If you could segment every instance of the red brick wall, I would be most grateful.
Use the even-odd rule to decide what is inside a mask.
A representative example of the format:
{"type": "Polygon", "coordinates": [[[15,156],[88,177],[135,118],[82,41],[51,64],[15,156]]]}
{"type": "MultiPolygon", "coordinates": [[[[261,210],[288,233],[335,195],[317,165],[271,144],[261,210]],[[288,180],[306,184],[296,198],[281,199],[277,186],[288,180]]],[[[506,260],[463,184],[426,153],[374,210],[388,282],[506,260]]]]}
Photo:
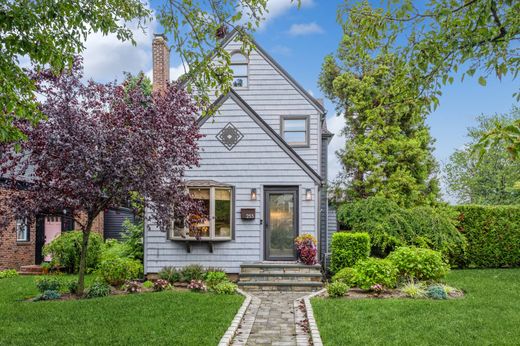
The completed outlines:
{"type": "MultiPolygon", "coordinates": [[[[17,242],[16,237],[15,224],[15,220],[13,216],[11,216],[13,219],[6,228],[4,227],[0,228],[0,270],[10,268],[19,269],[20,266],[34,264],[35,260],[35,241],[36,237],[35,233],[36,225],[32,224],[30,228],[29,242],[17,242]]],[[[0,205],[14,192],[3,189],[0,189],[0,205]]]]}
{"type": "MultiPolygon", "coordinates": [[[[7,269],[20,269],[21,266],[35,264],[35,259],[36,223],[33,223],[30,227],[30,234],[28,242],[17,242],[16,240],[15,221],[14,216],[11,215],[12,220],[7,227],[0,228],[0,270],[7,269]]],[[[102,212],[95,220],[92,228],[93,232],[97,232],[103,236],[104,222],[104,216],[102,212]]],[[[11,194],[16,192],[4,189],[0,189],[0,204],[2,204],[11,194]]]]}

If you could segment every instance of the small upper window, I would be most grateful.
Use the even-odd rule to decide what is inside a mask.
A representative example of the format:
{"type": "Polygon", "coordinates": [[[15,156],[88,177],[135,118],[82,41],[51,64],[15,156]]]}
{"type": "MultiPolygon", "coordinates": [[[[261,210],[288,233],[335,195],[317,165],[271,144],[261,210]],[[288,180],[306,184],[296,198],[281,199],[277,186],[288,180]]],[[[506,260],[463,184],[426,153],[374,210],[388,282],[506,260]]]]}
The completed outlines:
{"type": "Polygon", "coordinates": [[[248,86],[248,60],[246,56],[238,52],[231,55],[231,63],[230,67],[233,72],[233,87],[238,88],[244,88],[248,86]]]}
{"type": "Polygon", "coordinates": [[[308,117],[301,117],[287,116],[282,118],[282,135],[287,143],[293,146],[309,146],[308,140],[309,136],[308,129],[308,117]]]}
{"type": "Polygon", "coordinates": [[[22,242],[30,241],[29,240],[29,226],[26,218],[17,218],[16,221],[16,227],[17,241],[22,242]]]}

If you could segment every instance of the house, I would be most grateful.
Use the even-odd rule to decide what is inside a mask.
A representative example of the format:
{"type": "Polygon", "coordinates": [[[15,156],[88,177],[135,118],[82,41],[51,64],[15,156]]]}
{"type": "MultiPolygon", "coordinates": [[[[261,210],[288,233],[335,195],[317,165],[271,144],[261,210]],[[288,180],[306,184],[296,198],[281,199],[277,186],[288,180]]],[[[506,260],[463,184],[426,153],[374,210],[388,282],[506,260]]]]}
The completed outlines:
{"type": "MultiPolygon", "coordinates": [[[[33,265],[38,265],[50,258],[43,257],[43,249],[44,245],[49,243],[63,232],[78,229],[75,225],[73,221],[66,217],[66,210],[63,213],[54,215],[40,215],[36,217],[36,221],[31,224],[28,223],[26,219],[16,217],[16,215],[7,215],[10,221],[7,226],[0,227],[0,270],[6,269],[29,270],[39,270],[33,265]]],[[[133,214],[128,208],[117,208],[107,210],[95,219],[92,230],[103,235],[104,239],[111,238],[120,239],[122,221],[125,219],[133,220],[133,214]]],[[[10,183],[4,178],[0,177],[0,205],[17,193],[23,193],[25,184],[21,183],[17,184],[17,188],[13,189],[10,183]]]]}
{"type": "MultiPolygon", "coordinates": [[[[327,174],[327,147],[332,135],[326,128],[326,112],[322,104],[301,86],[257,43],[249,55],[241,53],[236,30],[223,39],[222,44],[231,53],[231,67],[234,72],[233,88],[229,93],[213,100],[218,112],[213,116],[199,118],[200,131],[204,136],[200,141],[200,166],[186,171],[186,184],[192,197],[206,205],[208,221],[196,225],[194,230],[188,231],[183,225],[175,224],[170,229],[160,230],[152,222],[145,225],[144,265],[146,274],[158,273],[165,266],[181,267],[191,264],[222,268],[228,273],[236,274],[249,265],[297,265],[294,239],[297,235],[310,233],[319,239],[319,257],[322,263],[327,249],[327,213],[328,207],[325,186],[327,174]]],[[[169,81],[169,53],[164,36],[156,35],[153,42],[154,88],[159,89],[169,81]]]]}

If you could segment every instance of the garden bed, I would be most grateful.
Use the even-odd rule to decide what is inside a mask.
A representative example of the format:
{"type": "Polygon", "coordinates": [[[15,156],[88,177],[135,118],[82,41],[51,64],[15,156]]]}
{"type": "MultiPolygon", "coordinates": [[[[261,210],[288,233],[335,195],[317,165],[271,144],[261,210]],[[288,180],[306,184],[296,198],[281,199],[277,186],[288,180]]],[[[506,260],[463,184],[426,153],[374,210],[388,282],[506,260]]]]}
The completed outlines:
{"type": "MultiPolygon", "coordinates": [[[[346,295],[340,298],[339,299],[384,299],[395,298],[393,299],[402,298],[407,298],[412,299],[404,293],[397,289],[387,289],[380,293],[377,293],[360,289],[361,288],[351,288],[346,295]]],[[[448,294],[448,299],[459,299],[464,297],[464,294],[462,290],[453,291],[448,294]]],[[[328,297],[326,290],[319,296],[322,297],[328,297]]]]}

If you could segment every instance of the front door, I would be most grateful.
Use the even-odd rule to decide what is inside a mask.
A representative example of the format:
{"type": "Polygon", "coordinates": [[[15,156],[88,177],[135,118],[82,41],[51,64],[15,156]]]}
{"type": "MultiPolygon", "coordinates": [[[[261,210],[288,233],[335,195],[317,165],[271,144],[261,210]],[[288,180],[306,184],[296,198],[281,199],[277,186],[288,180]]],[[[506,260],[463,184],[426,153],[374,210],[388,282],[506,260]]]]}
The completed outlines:
{"type": "Polygon", "coordinates": [[[298,187],[266,187],[264,190],[265,212],[264,235],[265,260],[272,260],[291,261],[296,259],[296,253],[294,243],[294,239],[298,234],[298,187]]]}

